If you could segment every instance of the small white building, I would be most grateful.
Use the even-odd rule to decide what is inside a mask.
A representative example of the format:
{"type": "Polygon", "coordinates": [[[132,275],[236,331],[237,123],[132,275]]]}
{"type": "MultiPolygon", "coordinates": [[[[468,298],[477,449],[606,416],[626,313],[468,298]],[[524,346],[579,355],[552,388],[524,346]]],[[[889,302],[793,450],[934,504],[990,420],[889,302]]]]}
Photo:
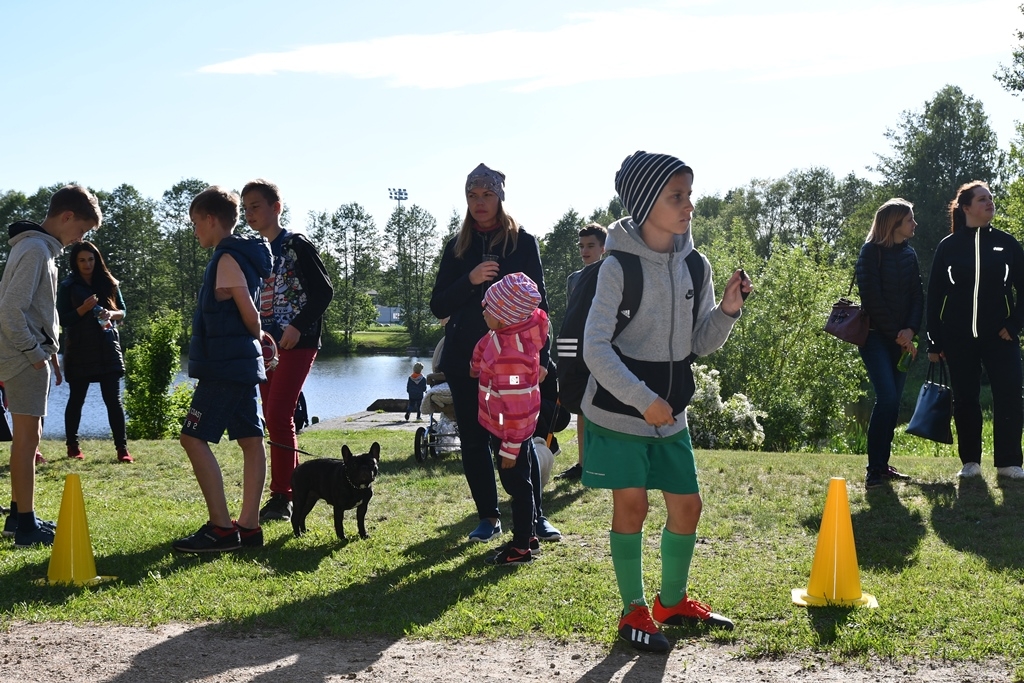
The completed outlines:
{"type": "Polygon", "coordinates": [[[401,307],[395,306],[384,306],[377,304],[374,304],[378,312],[377,324],[401,324],[402,318],[402,314],[401,307]]]}

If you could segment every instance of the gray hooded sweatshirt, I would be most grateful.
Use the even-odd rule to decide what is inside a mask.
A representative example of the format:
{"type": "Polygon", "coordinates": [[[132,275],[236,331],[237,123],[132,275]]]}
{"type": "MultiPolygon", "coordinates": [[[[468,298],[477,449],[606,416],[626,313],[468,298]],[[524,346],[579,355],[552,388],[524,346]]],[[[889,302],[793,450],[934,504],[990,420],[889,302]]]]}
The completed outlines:
{"type": "Polygon", "coordinates": [[[27,221],[21,221],[9,227],[11,249],[0,283],[0,381],[6,381],[38,362],[49,359],[59,349],[58,336],[59,332],[55,305],[58,272],[55,260],[64,247],[60,241],[46,232],[37,224],[27,221]]]}
{"type": "Polygon", "coordinates": [[[692,393],[692,375],[686,360],[692,352],[702,357],[720,348],[726,341],[737,319],[723,312],[715,302],[711,268],[705,257],[704,280],[697,309],[698,321],[693,325],[693,287],[685,258],[694,249],[690,232],[674,237],[674,252],[656,253],[644,243],[632,218],[626,217],[609,226],[605,249],[629,252],[639,256],[644,276],[642,300],[637,311],[630,312],[630,322],[615,341],[611,341],[623,287],[623,270],[615,258],[604,264],[598,274],[595,297],[589,312],[584,333],[583,356],[591,375],[581,406],[585,417],[596,425],[625,434],[648,437],[668,437],[688,427],[682,396],[688,401],[684,385],[688,382],[692,393]],[[660,428],[647,424],[642,415],[659,395],[672,403],[676,421],[674,425],[660,428]]]}

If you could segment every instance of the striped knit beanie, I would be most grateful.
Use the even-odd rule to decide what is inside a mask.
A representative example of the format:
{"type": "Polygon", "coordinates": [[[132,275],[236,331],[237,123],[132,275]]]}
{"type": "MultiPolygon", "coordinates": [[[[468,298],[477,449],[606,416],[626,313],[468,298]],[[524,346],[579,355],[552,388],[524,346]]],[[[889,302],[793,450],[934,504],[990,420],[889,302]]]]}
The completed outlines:
{"type": "Polygon", "coordinates": [[[481,162],[468,176],[466,184],[466,193],[468,194],[472,189],[479,188],[491,191],[498,196],[499,200],[503,202],[505,199],[504,187],[505,175],[499,171],[491,169],[481,162]]]}
{"type": "Polygon", "coordinates": [[[660,154],[651,154],[644,151],[637,151],[625,159],[615,177],[615,189],[636,225],[641,226],[648,216],[659,194],[673,175],[681,171],[688,171],[692,176],[692,170],[681,160],[670,155],[660,154]]]}
{"type": "Polygon", "coordinates": [[[494,317],[507,325],[513,325],[527,320],[537,308],[541,301],[541,296],[535,282],[522,272],[517,272],[505,276],[486,290],[484,297],[484,307],[494,317]]]}

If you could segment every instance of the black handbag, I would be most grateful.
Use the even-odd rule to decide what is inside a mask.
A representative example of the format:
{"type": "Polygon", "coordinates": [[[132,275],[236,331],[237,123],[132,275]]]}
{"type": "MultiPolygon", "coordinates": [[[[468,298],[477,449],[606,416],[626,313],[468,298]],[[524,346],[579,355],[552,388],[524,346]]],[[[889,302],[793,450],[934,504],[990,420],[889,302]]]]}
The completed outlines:
{"type": "Polygon", "coordinates": [[[946,385],[946,363],[940,359],[938,363],[930,363],[926,382],[921,386],[914,413],[906,429],[906,433],[941,443],[953,444],[951,426],[953,394],[951,388],[946,385]],[[938,382],[933,381],[933,375],[936,365],[939,365],[938,382]]]}
{"type": "Polygon", "coordinates": [[[869,317],[858,304],[850,299],[856,276],[852,279],[846,296],[834,303],[823,330],[841,340],[861,347],[866,341],[870,327],[869,317]]]}

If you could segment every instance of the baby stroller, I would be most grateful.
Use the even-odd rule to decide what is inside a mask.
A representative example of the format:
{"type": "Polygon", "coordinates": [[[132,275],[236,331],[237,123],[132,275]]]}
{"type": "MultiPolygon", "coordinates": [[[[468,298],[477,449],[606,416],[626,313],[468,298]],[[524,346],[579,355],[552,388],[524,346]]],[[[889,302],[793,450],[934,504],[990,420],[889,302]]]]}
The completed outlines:
{"type": "Polygon", "coordinates": [[[437,372],[426,375],[429,388],[422,399],[421,412],[429,414],[429,426],[416,429],[414,440],[414,453],[418,462],[424,462],[428,455],[435,458],[441,455],[460,450],[461,446],[451,391],[443,373],[437,372]]]}

